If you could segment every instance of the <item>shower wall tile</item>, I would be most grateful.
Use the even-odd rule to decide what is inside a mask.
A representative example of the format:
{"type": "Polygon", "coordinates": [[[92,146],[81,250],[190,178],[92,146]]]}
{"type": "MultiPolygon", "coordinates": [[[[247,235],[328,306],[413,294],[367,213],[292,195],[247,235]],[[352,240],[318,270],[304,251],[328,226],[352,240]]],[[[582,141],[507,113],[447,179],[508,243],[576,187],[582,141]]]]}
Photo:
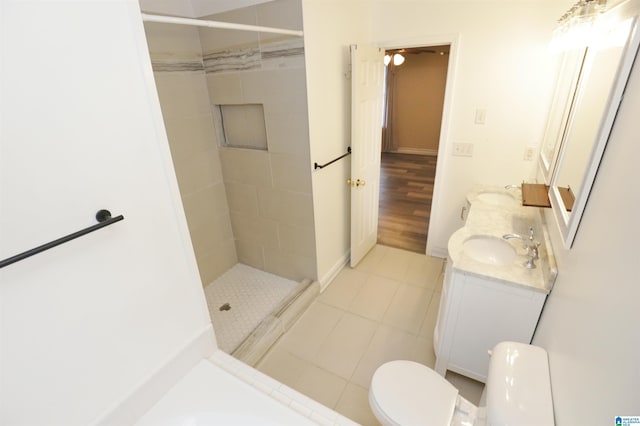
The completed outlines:
{"type": "Polygon", "coordinates": [[[316,276],[316,263],[313,257],[301,255],[300,253],[280,250],[264,250],[264,270],[277,275],[294,280],[299,281],[305,278],[316,276]]]}
{"type": "Polygon", "coordinates": [[[219,153],[209,153],[208,151],[218,148],[215,128],[212,119],[211,114],[201,114],[203,115],[183,118],[168,118],[164,120],[166,132],[170,141],[177,141],[174,143],[170,143],[171,153],[174,160],[178,160],[195,155],[198,155],[206,152],[213,157],[218,164],[215,166],[219,168],[219,153]]]}
{"type": "MultiPolygon", "coordinates": [[[[211,105],[256,103],[264,106],[268,151],[220,147],[220,156],[227,197],[238,256],[242,262],[291,279],[316,278],[313,207],[311,192],[311,162],[309,152],[309,137],[303,38],[260,33],[258,40],[250,34],[235,35],[225,30],[223,37],[208,28],[200,30],[207,85],[211,105]]],[[[302,12],[299,0],[280,0],[209,17],[214,20],[295,29],[302,28],[302,12]]],[[[214,108],[216,134],[221,134],[220,122],[214,108]]]]}
{"type": "Polygon", "coordinates": [[[241,214],[251,215],[257,217],[258,215],[258,198],[256,186],[243,184],[235,182],[227,181],[225,184],[228,203],[230,211],[241,214]]]}
{"type": "Polygon", "coordinates": [[[163,118],[170,118],[179,117],[184,118],[203,115],[201,114],[210,114],[210,106],[208,96],[206,90],[206,80],[204,72],[157,72],[154,74],[160,100],[163,118]]]}
{"type": "Polygon", "coordinates": [[[206,222],[217,216],[227,215],[228,213],[225,190],[223,182],[218,182],[193,193],[182,196],[183,204],[187,217],[189,228],[198,229],[204,226],[206,222]]]}
{"type": "Polygon", "coordinates": [[[222,148],[220,151],[225,181],[242,183],[254,185],[258,187],[270,187],[272,181],[269,160],[269,155],[266,151],[249,149],[227,148],[222,148]]]}
{"type": "Polygon", "coordinates": [[[239,262],[240,262],[253,267],[270,272],[272,272],[265,269],[265,266],[262,246],[254,244],[252,241],[236,240],[235,243],[239,262]]]}
{"type": "MultiPolygon", "coordinates": [[[[207,16],[202,19],[236,23],[298,30],[302,30],[302,10],[300,1],[285,0],[265,3],[255,6],[238,9],[231,11],[207,16]]],[[[212,51],[218,51],[235,47],[245,46],[275,39],[282,39],[283,35],[277,34],[219,30],[206,28],[199,29],[201,37],[202,49],[205,54],[212,51]]]]}
{"type": "Polygon", "coordinates": [[[248,71],[242,74],[243,96],[245,102],[255,102],[268,104],[274,111],[285,112],[290,112],[295,111],[301,108],[306,108],[306,86],[304,69],[277,69],[273,70],[248,71]]]}
{"type": "Polygon", "coordinates": [[[298,111],[282,112],[277,112],[270,109],[265,109],[265,120],[267,124],[267,136],[269,151],[274,154],[288,154],[296,156],[302,161],[309,163],[309,138],[308,117],[306,107],[298,111]]]}
{"type": "MultiPolygon", "coordinates": [[[[297,30],[302,30],[302,2],[298,0],[281,0],[276,2],[264,3],[256,6],[258,22],[263,26],[297,30]]],[[[261,41],[276,39],[283,36],[278,34],[260,33],[261,41]]]]}
{"type": "Polygon", "coordinates": [[[228,50],[208,53],[203,58],[203,66],[207,73],[217,73],[257,69],[262,68],[260,47],[256,46],[251,46],[233,50],[228,50]]]}
{"type": "Polygon", "coordinates": [[[262,69],[304,69],[305,65],[304,54],[304,40],[300,37],[292,37],[294,38],[281,39],[265,42],[263,41],[260,46],[261,65],[262,69]]]}
{"type": "Polygon", "coordinates": [[[198,153],[182,158],[178,157],[174,159],[174,165],[177,175],[180,189],[182,195],[190,194],[201,189],[205,185],[222,182],[222,169],[220,161],[216,154],[216,150],[212,149],[204,152],[198,153]]]}
{"type": "Polygon", "coordinates": [[[187,58],[202,59],[202,50],[200,44],[198,28],[181,25],[170,25],[158,23],[145,22],[144,27],[147,38],[148,46],[152,59],[181,58],[187,58]]]}
{"type": "Polygon", "coordinates": [[[259,201],[259,211],[261,216],[284,223],[301,226],[313,227],[313,211],[311,194],[297,193],[273,189],[260,191],[258,195],[259,201]]]}
{"type": "Polygon", "coordinates": [[[220,241],[226,241],[233,240],[234,237],[229,214],[224,214],[213,217],[198,228],[190,229],[190,233],[194,251],[197,253],[207,253],[212,251],[216,248],[220,241]]]}
{"type": "Polygon", "coordinates": [[[194,59],[190,58],[169,58],[165,59],[152,59],[152,67],[154,72],[174,72],[197,71],[203,71],[204,69],[203,61],[198,58],[194,59]]]}
{"type": "Polygon", "coordinates": [[[311,180],[310,165],[308,159],[293,155],[287,154],[278,154],[272,153],[270,156],[273,180],[273,188],[280,189],[296,192],[308,192],[311,185],[311,180]]]}
{"type": "Polygon", "coordinates": [[[202,54],[198,29],[174,25],[149,24],[146,29],[154,70],[155,80],[184,209],[201,278],[203,285],[208,284],[237,262],[237,257],[218,150],[217,135],[207,90],[207,80],[203,69],[202,54]],[[183,71],[195,69],[201,71],[183,71]]]}
{"type": "Polygon", "coordinates": [[[273,112],[290,113],[300,110],[306,111],[307,106],[305,93],[306,89],[305,71],[302,67],[295,69],[264,69],[243,71],[239,70],[227,73],[207,73],[206,78],[212,104],[223,104],[258,103],[265,104],[265,109],[270,108],[273,112]]]}
{"type": "Polygon", "coordinates": [[[278,236],[282,250],[289,252],[293,252],[312,257],[315,255],[315,241],[314,228],[310,227],[304,227],[285,224],[280,224],[278,227],[278,236]]]}
{"type": "MultiPolygon", "coordinates": [[[[261,59],[264,61],[272,60],[280,57],[283,58],[304,58],[304,42],[303,38],[294,36],[281,36],[276,40],[261,43],[260,48],[261,59]]],[[[284,66],[280,68],[284,69],[293,69],[304,68],[304,61],[294,63],[298,65],[284,66]]],[[[277,68],[265,62],[263,65],[263,69],[267,70],[277,68]]]]}
{"type": "Polygon", "coordinates": [[[266,43],[262,42],[258,45],[253,45],[224,50],[209,52],[205,54],[201,60],[190,61],[171,58],[165,59],[156,58],[153,62],[161,66],[169,66],[172,62],[193,62],[192,67],[196,70],[204,69],[208,75],[222,74],[247,71],[283,70],[288,69],[305,69],[303,40],[297,37],[273,40],[266,43]]]}
{"type": "MultiPolygon", "coordinates": [[[[260,34],[255,32],[217,29],[213,28],[199,28],[200,38],[202,49],[205,55],[210,52],[212,52],[234,48],[252,46],[257,46],[260,40],[260,34]]],[[[200,19],[251,25],[258,25],[256,10],[251,7],[247,7],[200,18],[200,19]]]]}
{"type": "Polygon", "coordinates": [[[214,74],[207,74],[206,77],[208,90],[211,104],[213,105],[228,104],[236,104],[243,103],[242,96],[243,91],[242,86],[242,79],[240,73],[218,73],[214,74]]]}
{"type": "Polygon", "coordinates": [[[301,161],[309,163],[309,140],[308,117],[306,99],[306,89],[304,68],[297,70],[273,70],[248,73],[243,80],[243,89],[246,97],[264,103],[268,145],[271,153],[284,153],[297,156],[301,161]],[[261,81],[268,83],[261,85],[261,81]]]}
{"type": "Polygon", "coordinates": [[[196,258],[202,283],[206,285],[210,283],[238,262],[238,258],[236,252],[236,248],[233,239],[218,242],[215,249],[209,252],[201,254],[196,253],[196,258]]]}
{"type": "Polygon", "coordinates": [[[241,241],[250,242],[265,248],[272,249],[278,249],[280,245],[278,230],[278,223],[274,221],[254,216],[249,216],[237,213],[232,215],[231,222],[236,240],[241,241]]]}

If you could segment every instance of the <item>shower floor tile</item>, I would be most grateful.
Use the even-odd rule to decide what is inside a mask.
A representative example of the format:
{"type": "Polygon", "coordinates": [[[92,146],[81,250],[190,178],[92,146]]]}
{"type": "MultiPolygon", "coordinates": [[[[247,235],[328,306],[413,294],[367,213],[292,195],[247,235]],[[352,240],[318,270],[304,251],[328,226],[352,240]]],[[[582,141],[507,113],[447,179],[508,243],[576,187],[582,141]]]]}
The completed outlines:
{"type": "Polygon", "coordinates": [[[263,319],[269,315],[278,304],[284,300],[296,287],[299,283],[238,263],[204,288],[207,302],[219,348],[228,353],[232,353],[263,319]],[[228,303],[229,310],[219,309],[228,303]]]}

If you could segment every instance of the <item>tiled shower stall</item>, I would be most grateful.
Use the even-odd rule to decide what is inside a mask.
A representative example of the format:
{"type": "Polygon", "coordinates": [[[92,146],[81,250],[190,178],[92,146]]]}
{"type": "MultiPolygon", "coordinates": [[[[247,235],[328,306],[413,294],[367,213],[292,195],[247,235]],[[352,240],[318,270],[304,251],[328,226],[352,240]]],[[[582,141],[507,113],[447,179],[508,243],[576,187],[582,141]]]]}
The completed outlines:
{"type": "MultiPolygon", "coordinates": [[[[154,23],[144,23],[164,120],[187,221],[202,281],[211,311],[220,307],[213,324],[219,339],[228,333],[219,328],[225,327],[224,304],[238,296],[211,289],[226,272],[239,263],[243,271],[250,271],[248,279],[263,271],[289,280],[290,291],[283,291],[283,285],[249,284],[253,292],[265,292],[259,299],[281,302],[304,286],[296,285],[306,279],[307,283],[316,279],[315,246],[303,39],[299,37],[154,23]],[[262,105],[267,150],[226,147],[220,105],[262,105]]],[[[272,2],[205,17],[200,19],[294,29],[302,29],[302,16],[300,0],[278,0],[272,2]]],[[[223,284],[230,291],[247,287],[223,284]]],[[[238,303],[231,304],[229,312],[243,308],[238,303]]],[[[270,279],[257,277],[257,282],[265,283],[270,279]]],[[[232,352],[234,344],[225,349],[232,352]]]]}

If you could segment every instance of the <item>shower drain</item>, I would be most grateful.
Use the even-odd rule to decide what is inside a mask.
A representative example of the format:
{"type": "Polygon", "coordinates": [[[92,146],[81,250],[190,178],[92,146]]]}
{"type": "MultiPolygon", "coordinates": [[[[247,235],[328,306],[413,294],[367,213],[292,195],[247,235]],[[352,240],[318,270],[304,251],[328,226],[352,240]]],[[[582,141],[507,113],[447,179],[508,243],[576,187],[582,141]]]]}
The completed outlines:
{"type": "Polygon", "coordinates": [[[229,303],[225,303],[219,307],[219,311],[227,311],[231,309],[231,307],[229,303]]]}

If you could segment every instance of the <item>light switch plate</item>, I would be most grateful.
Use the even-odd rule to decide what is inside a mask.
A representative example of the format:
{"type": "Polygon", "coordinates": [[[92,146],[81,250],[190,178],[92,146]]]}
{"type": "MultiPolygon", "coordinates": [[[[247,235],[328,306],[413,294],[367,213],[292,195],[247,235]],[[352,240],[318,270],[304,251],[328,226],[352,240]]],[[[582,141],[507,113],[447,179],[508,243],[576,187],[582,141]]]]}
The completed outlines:
{"type": "Polygon", "coordinates": [[[459,143],[454,143],[453,148],[453,155],[456,156],[464,156],[469,157],[473,156],[473,145],[472,143],[468,143],[458,142],[459,143]]]}
{"type": "Polygon", "coordinates": [[[526,161],[533,161],[534,159],[535,152],[536,148],[535,146],[528,146],[525,148],[524,159],[526,161]]]}

